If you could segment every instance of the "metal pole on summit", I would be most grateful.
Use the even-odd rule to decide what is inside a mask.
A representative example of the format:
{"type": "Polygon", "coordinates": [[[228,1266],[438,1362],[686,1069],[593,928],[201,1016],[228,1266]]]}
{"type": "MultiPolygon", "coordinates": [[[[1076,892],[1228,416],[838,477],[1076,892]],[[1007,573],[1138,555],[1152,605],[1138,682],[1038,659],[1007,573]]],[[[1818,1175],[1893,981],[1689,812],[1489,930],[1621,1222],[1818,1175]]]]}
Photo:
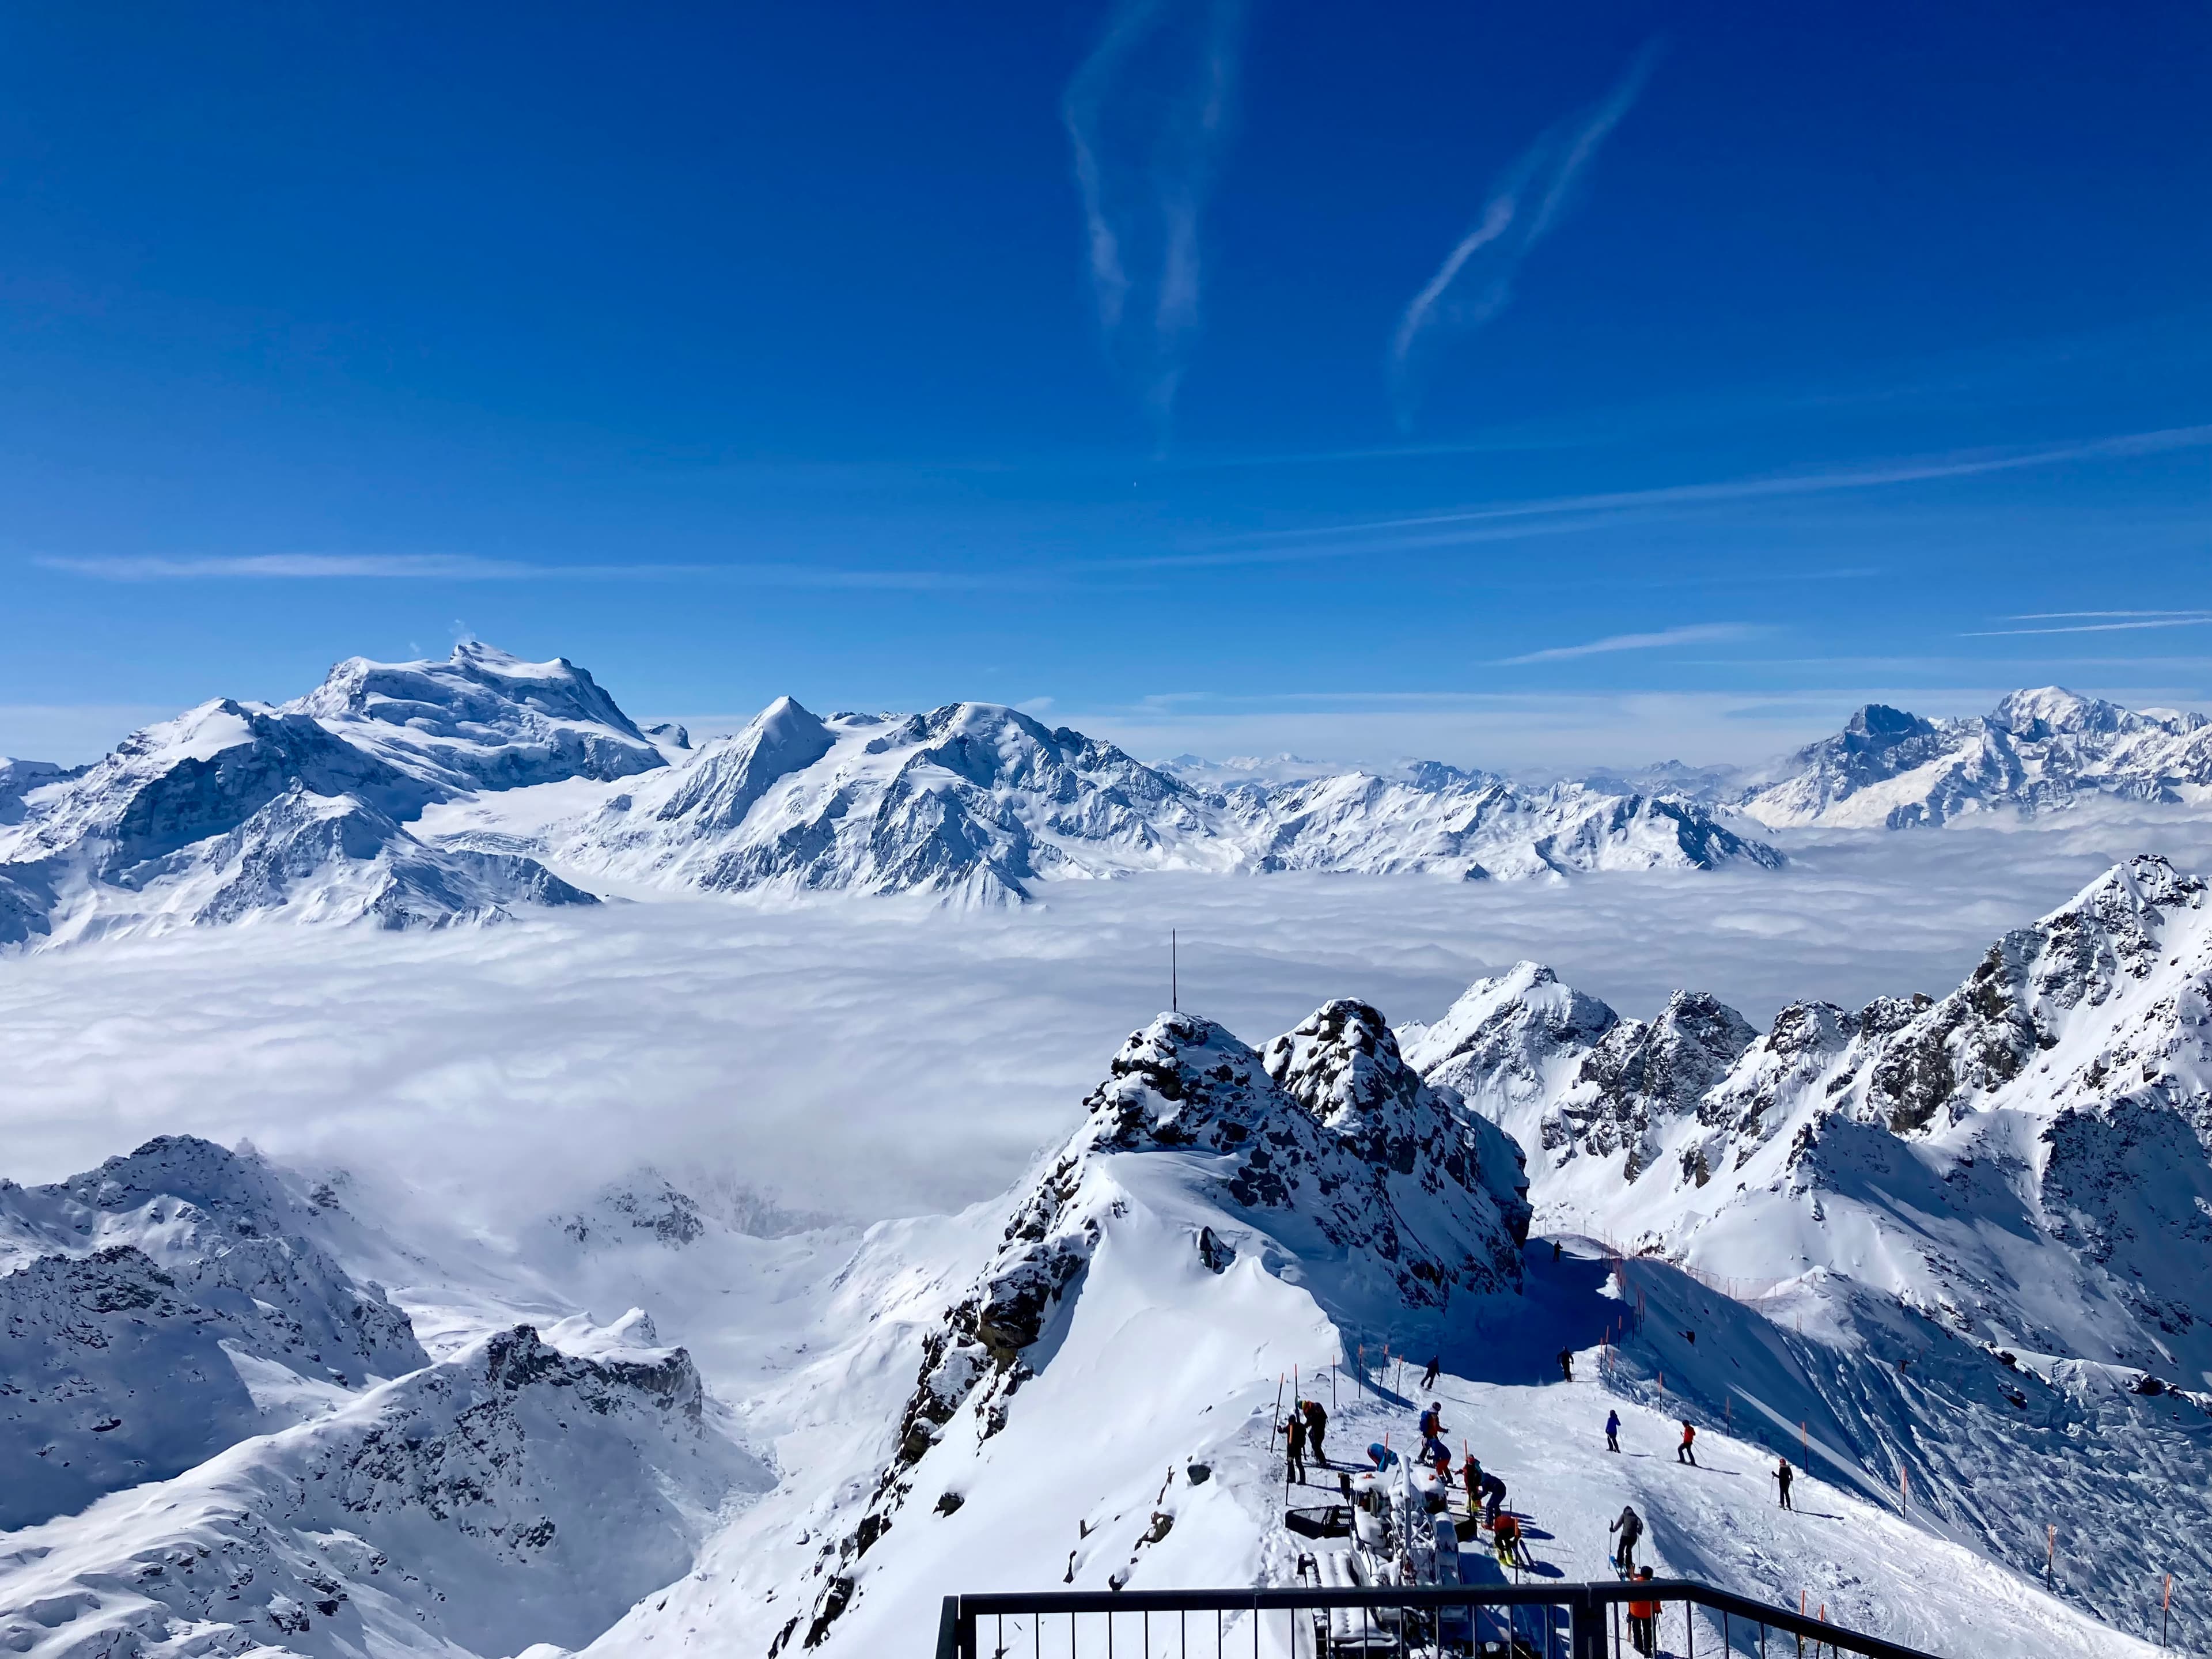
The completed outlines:
{"type": "Polygon", "coordinates": [[[2055,1542],[2056,1530],[2055,1524],[2050,1524],[2047,1528],[2047,1544],[2045,1582],[2047,1593],[2051,1590],[2055,1555],[2055,1542]]]}
{"type": "Polygon", "coordinates": [[[2160,1646],[2162,1650],[2167,1646],[2168,1618],[2172,1585],[2172,1576],[2170,1572],[2166,1575],[2161,1605],[2161,1633],[2160,1646]]]}
{"type": "Polygon", "coordinates": [[[1171,928],[1171,1012],[1179,1012],[1179,949],[1176,930],[1171,928]]]}

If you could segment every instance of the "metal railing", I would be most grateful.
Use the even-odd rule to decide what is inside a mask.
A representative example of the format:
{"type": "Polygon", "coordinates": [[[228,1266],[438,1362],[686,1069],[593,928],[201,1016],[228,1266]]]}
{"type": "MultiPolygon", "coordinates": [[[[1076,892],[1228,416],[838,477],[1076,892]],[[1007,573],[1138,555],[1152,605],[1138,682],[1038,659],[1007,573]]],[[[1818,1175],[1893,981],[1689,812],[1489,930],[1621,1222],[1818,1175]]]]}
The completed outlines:
{"type": "Polygon", "coordinates": [[[1484,1585],[985,1594],[945,1597],[936,1659],[1695,1659],[1701,1644],[1713,1659],[1826,1659],[1852,1654],[1869,1659],[1934,1659],[1917,1650],[1694,1582],[1653,1580],[1484,1585]],[[1631,1616],[1637,1603],[1655,1607],[1648,1622],[1631,1616]]]}

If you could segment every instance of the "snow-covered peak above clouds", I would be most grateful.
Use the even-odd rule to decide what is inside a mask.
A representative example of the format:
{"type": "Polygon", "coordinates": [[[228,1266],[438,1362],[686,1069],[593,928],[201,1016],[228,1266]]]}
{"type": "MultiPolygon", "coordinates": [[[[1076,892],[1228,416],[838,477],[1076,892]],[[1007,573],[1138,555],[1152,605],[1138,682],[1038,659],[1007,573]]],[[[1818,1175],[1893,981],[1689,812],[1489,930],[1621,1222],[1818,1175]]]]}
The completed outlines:
{"type": "Polygon", "coordinates": [[[1989,716],[1929,720],[1886,705],[1870,704],[1856,712],[1841,732],[1798,750],[1741,793],[1743,811],[1770,827],[1816,824],[1880,829],[1933,824],[2001,805],[2031,811],[2062,807],[2081,795],[2102,793],[2132,799],[2203,803],[2212,783],[2212,722],[2201,714],[2166,710],[2136,711],[2052,686],[2011,692],[1989,716]]]}
{"type": "Polygon", "coordinates": [[[662,752],[586,672],[563,659],[532,663],[479,641],[464,641],[447,659],[388,665],[356,657],[336,665],[320,687],[283,708],[315,720],[337,736],[447,790],[497,790],[579,777],[607,781],[653,769],[665,764],[662,752]]]}
{"type": "Polygon", "coordinates": [[[1779,855],[1689,803],[1561,786],[1528,793],[1491,775],[1431,763],[1407,763],[1393,775],[1352,772],[1276,782],[1274,763],[1215,770],[1144,766],[1115,747],[998,704],[960,703],[912,716],[840,714],[820,718],[782,698],[738,734],[703,745],[669,770],[611,795],[595,811],[544,830],[541,845],[568,867],[625,880],[699,890],[925,891],[955,902],[998,904],[1033,897],[1037,884],[1169,869],[1244,872],[1314,870],[1462,878],[1551,878],[1598,870],[1713,868],[1725,864],[1779,865],[1779,855]]]}

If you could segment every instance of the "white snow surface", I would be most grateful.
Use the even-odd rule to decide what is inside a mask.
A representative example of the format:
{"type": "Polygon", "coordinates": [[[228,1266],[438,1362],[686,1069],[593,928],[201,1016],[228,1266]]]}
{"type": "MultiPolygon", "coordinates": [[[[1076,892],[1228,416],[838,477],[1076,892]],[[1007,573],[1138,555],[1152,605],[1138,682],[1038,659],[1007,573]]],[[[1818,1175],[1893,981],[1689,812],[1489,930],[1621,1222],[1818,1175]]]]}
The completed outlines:
{"type": "MultiPolygon", "coordinates": [[[[2212,984],[2212,906],[2203,882],[2158,859],[2135,859],[1982,953],[1953,994],[1845,1008],[1786,1004],[1762,1035],[1711,994],[1680,993],[1627,1019],[1529,962],[1503,970],[1399,1044],[1367,1002],[1332,1000],[1256,1047],[1190,1013],[1161,1015],[1124,1042],[1060,1139],[1006,1194],[955,1215],[756,1236],[730,1224],[765,1212],[646,1169],[563,1202],[518,1162],[505,1224],[398,1196],[412,1156],[341,1181],[173,1139],[51,1189],[4,1188],[14,1307],[53,1305],[35,1280],[135,1249],[199,1304],[235,1285],[268,1302],[231,1443],[174,1472],[149,1468],[0,1534],[0,1650],[34,1653],[507,1654],[537,1644],[597,1654],[923,1651],[948,1589],[1288,1583],[1296,1567],[1272,1414],[1282,1372],[1334,1403],[1333,1452],[1412,1441],[1411,1367],[1436,1353],[1448,1431],[1504,1478],[1545,1573],[1601,1576],[1609,1517],[1632,1501],[1658,1565],[1945,1654],[2144,1653],[2160,1574],[2201,1585],[2212,1566],[2185,1516],[2204,1504],[2208,1463],[2204,997],[2212,984]],[[371,1297],[405,1321],[422,1357],[392,1381],[319,1376],[281,1340],[371,1297]],[[1522,1164],[1499,1123],[1523,1139],[1539,1242],[1517,1251],[1522,1164]],[[1782,1454],[1805,1468],[1787,1515],[1765,1477],[1782,1454]],[[1669,1458],[1681,1420],[1698,1425],[1699,1469],[1669,1458]],[[2040,1586],[2046,1523],[2059,1527],[2051,1594],[2040,1586]],[[1625,1453],[1602,1449],[1606,1410],[1623,1415],[1625,1453]]],[[[88,1444],[176,1370],[157,1341],[90,1346],[55,1324],[46,1347],[87,1346],[69,1402],[88,1444]]],[[[46,1389],[9,1349],[0,1404],[46,1389]]],[[[957,1112],[938,1109],[930,1133],[966,1133],[957,1112]]],[[[2203,1630],[2185,1590],[2183,1642],[2203,1630]]]]}

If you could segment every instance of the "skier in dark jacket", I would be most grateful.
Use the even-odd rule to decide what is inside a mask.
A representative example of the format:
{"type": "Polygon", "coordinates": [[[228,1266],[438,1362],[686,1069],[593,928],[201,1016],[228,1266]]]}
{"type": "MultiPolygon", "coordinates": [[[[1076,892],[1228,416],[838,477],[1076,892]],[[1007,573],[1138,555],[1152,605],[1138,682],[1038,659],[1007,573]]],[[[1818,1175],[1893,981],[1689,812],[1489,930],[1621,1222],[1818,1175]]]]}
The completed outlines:
{"type": "Polygon", "coordinates": [[[1618,1440],[1620,1421],[1616,1410],[1611,1410],[1605,1425],[1605,1431],[1608,1450],[1618,1454],[1620,1450],[1618,1440]]]}
{"type": "Polygon", "coordinates": [[[1794,1477],[1794,1472],[1785,1455],[1779,1462],[1777,1472],[1779,1491],[1779,1507],[1784,1510],[1792,1510],[1791,1486],[1794,1477]]]}
{"type": "Polygon", "coordinates": [[[1324,1439],[1328,1419],[1327,1413],[1317,1400],[1308,1400],[1301,1402],[1300,1407],[1307,1424],[1308,1437],[1316,1462],[1324,1468],[1330,1467],[1324,1449],[1324,1439]]]}
{"type": "Polygon", "coordinates": [[[1635,1546],[1640,1537],[1644,1523],[1632,1506],[1625,1506],[1620,1516],[1609,1525],[1608,1531],[1620,1534],[1614,1557],[1616,1568],[1623,1577],[1633,1577],[1635,1571],[1633,1555],[1635,1546]]]}
{"type": "Polygon", "coordinates": [[[1471,1452],[1467,1452],[1461,1468],[1461,1474],[1465,1491],[1470,1522],[1479,1517],[1481,1507],[1480,1492],[1484,1473],[1479,1462],[1471,1452]]]}
{"type": "Polygon", "coordinates": [[[1294,1407],[1294,1410],[1278,1428],[1286,1440],[1287,1480],[1304,1485],[1306,1480],[1304,1457],[1307,1433],[1305,1419],[1294,1407]]]}
{"type": "Polygon", "coordinates": [[[1563,1379],[1571,1383],[1573,1379],[1572,1368],[1574,1357],[1571,1349],[1563,1347],[1557,1358],[1562,1372],[1563,1379]]]}
{"type": "Polygon", "coordinates": [[[1432,1357],[1425,1368],[1420,1387],[1425,1391],[1435,1386],[1440,1370],[1440,1354],[1432,1357]]]}
{"type": "Polygon", "coordinates": [[[1507,1488],[1504,1482],[1495,1474],[1486,1471],[1480,1477],[1478,1488],[1485,1501],[1485,1522],[1493,1528],[1505,1499],[1507,1488]]]}

